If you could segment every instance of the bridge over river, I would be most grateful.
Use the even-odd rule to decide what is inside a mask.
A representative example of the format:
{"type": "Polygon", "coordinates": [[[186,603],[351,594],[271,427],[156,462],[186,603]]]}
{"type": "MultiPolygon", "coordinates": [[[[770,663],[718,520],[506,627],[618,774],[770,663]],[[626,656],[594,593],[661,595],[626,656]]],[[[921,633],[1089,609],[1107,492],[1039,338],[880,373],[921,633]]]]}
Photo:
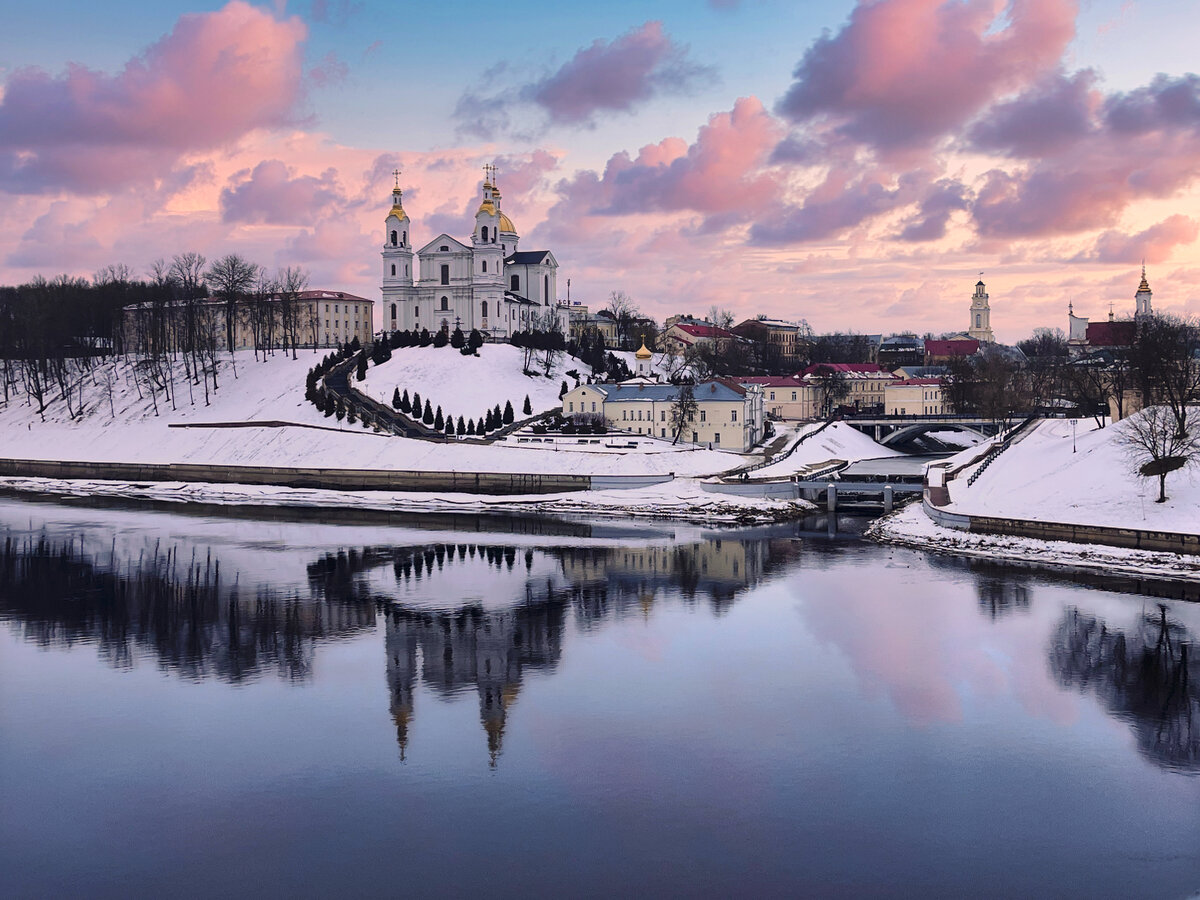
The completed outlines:
{"type": "MultiPolygon", "coordinates": [[[[993,436],[1001,430],[1004,423],[977,415],[944,415],[894,415],[860,416],[843,419],[844,423],[871,437],[885,446],[904,441],[929,432],[954,431],[973,433],[984,438],[993,436]]],[[[1024,415],[1014,415],[1010,421],[1022,419],[1024,415]]]]}

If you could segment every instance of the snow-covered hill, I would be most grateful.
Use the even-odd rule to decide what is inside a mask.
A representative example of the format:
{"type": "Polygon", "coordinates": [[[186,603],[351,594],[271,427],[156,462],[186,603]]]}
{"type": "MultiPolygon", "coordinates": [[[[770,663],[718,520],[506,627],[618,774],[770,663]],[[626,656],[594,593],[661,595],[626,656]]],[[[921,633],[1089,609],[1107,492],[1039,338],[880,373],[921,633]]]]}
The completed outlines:
{"type": "Polygon", "coordinates": [[[480,348],[478,357],[464,356],[455,348],[414,347],[397,349],[390,360],[378,366],[370,366],[365,382],[351,381],[352,385],[389,406],[395,389],[412,394],[415,390],[434,407],[441,406],[445,414],[477,419],[499,404],[502,410],[506,402],[511,402],[516,416],[521,417],[525,396],[529,397],[534,415],[558,407],[562,381],[574,388],[576,379],[566,375],[566,371],[577,371],[583,377],[591,370],[573,357],[561,353],[549,377],[543,376],[544,369],[535,363],[530,368],[540,374],[529,376],[523,373],[524,350],[507,344],[489,344],[480,348]]]}
{"type": "MultiPolygon", "coordinates": [[[[814,436],[806,438],[791,455],[755,472],[755,477],[772,477],[792,475],[811,465],[836,460],[853,462],[861,460],[900,456],[904,454],[882,445],[843,422],[836,422],[814,436]]],[[[797,439],[820,429],[819,423],[801,427],[797,439]]]]}
{"type": "MultiPolygon", "coordinates": [[[[1084,524],[1200,533],[1200,466],[1171,473],[1166,479],[1168,501],[1156,504],[1158,480],[1135,474],[1136,465],[1120,442],[1122,422],[1099,430],[1092,419],[1076,420],[1074,438],[1071,420],[1055,419],[1041,422],[1033,430],[997,457],[972,486],[966,483],[975,466],[968,468],[948,484],[952,501],[949,510],[971,514],[1084,524]]],[[[982,452],[976,447],[949,459],[954,466],[982,452]]]]}
{"type": "MultiPolygon", "coordinates": [[[[438,443],[381,435],[324,416],[303,399],[305,373],[321,357],[302,353],[296,361],[281,353],[257,363],[250,352],[237,353],[237,379],[227,356],[220,361],[219,388],[205,407],[203,389],[188,386],[177,373],[175,408],[159,394],[156,411],[145,386],[136,384],[133,365],[122,360],[102,363],[84,377],[77,388],[84,414],[73,421],[60,399],[50,403],[44,422],[25,400],[0,401],[0,457],[89,461],[111,461],[412,470],[600,474],[708,474],[727,470],[745,461],[732,453],[669,446],[656,453],[613,453],[565,452],[521,446],[438,443]],[[214,423],[252,423],[268,421],[295,423],[284,427],[203,428],[214,423]]],[[[477,392],[466,378],[458,383],[464,400],[447,391],[443,408],[468,416],[465,406],[477,392]]],[[[443,350],[447,361],[463,365],[468,360],[453,350],[443,350]]],[[[435,400],[434,389],[416,381],[412,387],[435,400]]],[[[545,379],[556,405],[560,380],[545,379]]],[[[514,404],[518,413],[525,391],[514,404]]]]}

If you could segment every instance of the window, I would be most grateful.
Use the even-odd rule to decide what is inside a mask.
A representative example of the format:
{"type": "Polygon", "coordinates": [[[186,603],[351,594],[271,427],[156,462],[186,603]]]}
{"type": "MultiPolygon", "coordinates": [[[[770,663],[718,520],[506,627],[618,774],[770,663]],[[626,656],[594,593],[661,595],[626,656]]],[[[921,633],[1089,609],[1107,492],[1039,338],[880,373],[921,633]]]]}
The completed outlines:
{"type": "Polygon", "coordinates": [[[449,247],[447,245],[443,245],[439,247],[439,251],[442,252],[447,252],[449,251],[449,247]]]}
{"type": "Polygon", "coordinates": [[[981,325],[981,315],[977,314],[975,318],[975,323],[976,327],[980,327],[981,325]]]}
{"type": "Polygon", "coordinates": [[[513,274],[510,279],[510,290],[514,291],[518,291],[520,288],[520,276],[517,274],[513,274]]]}
{"type": "Polygon", "coordinates": [[[328,313],[329,313],[329,303],[325,304],[325,312],[328,313]]]}
{"type": "Polygon", "coordinates": [[[397,232],[393,229],[390,236],[392,245],[396,247],[398,240],[398,236],[397,232]]]}
{"type": "Polygon", "coordinates": [[[665,410],[660,412],[660,421],[665,422],[666,420],[666,414],[665,410]]]}
{"type": "Polygon", "coordinates": [[[325,321],[325,328],[328,329],[329,327],[329,321],[327,318],[325,321]]]}
{"type": "Polygon", "coordinates": [[[664,427],[662,430],[661,428],[661,437],[664,438],[666,437],[666,431],[664,427]]]}
{"type": "Polygon", "coordinates": [[[448,297],[442,296],[440,303],[440,308],[442,311],[446,311],[449,309],[448,302],[448,297]]]}
{"type": "Polygon", "coordinates": [[[792,393],[791,391],[791,400],[795,402],[797,398],[797,394],[794,390],[792,393]]]}
{"type": "Polygon", "coordinates": [[[701,410],[700,413],[700,421],[705,423],[706,419],[706,410],[701,410]]]}
{"type": "Polygon", "coordinates": [[[627,420],[627,412],[626,410],[622,410],[622,420],[627,420]]]}
{"type": "Polygon", "coordinates": [[[486,273],[487,271],[487,261],[483,259],[482,264],[482,272],[486,273]]]}
{"type": "Polygon", "coordinates": [[[407,264],[405,266],[405,277],[407,277],[409,273],[409,268],[407,264]]]}
{"type": "Polygon", "coordinates": [[[769,397],[769,399],[773,401],[776,399],[775,396],[775,392],[771,390],[769,397]]]}
{"type": "Polygon", "coordinates": [[[714,434],[713,444],[720,444],[720,439],[721,435],[719,431],[716,431],[714,434]]]}
{"type": "Polygon", "coordinates": [[[396,268],[395,264],[391,264],[391,271],[390,275],[394,277],[396,274],[396,268]]]}
{"type": "Polygon", "coordinates": [[[442,265],[440,268],[440,283],[443,285],[449,285],[450,281],[450,269],[449,265],[442,265]]]}
{"type": "Polygon", "coordinates": [[[549,294],[548,275],[544,275],[544,285],[543,294],[544,300],[547,306],[549,303],[549,294]]]}
{"type": "Polygon", "coordinates": [[[486,319],[488,315],[488,305],[487,301],[482,301],[482,318],[486,319]]]}
{"type": "Polygon", "coordinates": [[[419,306],[414,306],[414,315],[415,317],[419,317],[419,306]]]}
{"type": "Polygon", "coordinates": [[[574,406],[573,402],[569,402],[568,407],[569,405],[569,412],[573,412],[574,411],[573,406],[574,406]]]}
{"type": "Polygon", "coordinates": [[[486,225],[481,228],[481,238],[483,242],[487,242],[489,235],[489,230],[486,225]]]}
{"type": "Polygon", "coordinates": [[[397,313],[397,306],[394,302],[391,305],[391,319],[395,320],[397,313]]]}
{"type": "Polygon", "coordinates": [[[337,313],[339,312],[339,306],[340,305],[336,304],[334,306],[334,312],[337,313]]]}
{"type": "Polygon", "coordinates": [[[692,433],[692,438],[691,442],[694,443],[698,443],[698,434],[695,430],[692,433]]]}
{"type": "Polygon", "coordinates": [[[405,231],[403,232],[402,233],[402,243],[406,245],[407,243],[407,232],[405,231]]]}

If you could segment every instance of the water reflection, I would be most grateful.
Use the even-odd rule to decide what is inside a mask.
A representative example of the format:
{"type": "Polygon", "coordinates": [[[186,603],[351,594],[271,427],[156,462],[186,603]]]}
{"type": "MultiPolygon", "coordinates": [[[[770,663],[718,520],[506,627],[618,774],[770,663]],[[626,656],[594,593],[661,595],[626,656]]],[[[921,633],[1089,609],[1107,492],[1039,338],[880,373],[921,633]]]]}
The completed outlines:
{"type": "Polygon", "coordinates": [[[1095,693],[1114,716],[1129,723],[1136,734],[1139,750],[1149,759],[1168,768],[1200,772],[1200,667],[1196,666],[1193,637],[1184,626],[1170,619],[1166,605],[1160,605],[1155,613],[1146,613],[1131,631],[1110,627],[1104,619],[1073,608],[1067,609],[1052,639],[1049,658],[1051,669],[1063,685],[1095,693]]]}

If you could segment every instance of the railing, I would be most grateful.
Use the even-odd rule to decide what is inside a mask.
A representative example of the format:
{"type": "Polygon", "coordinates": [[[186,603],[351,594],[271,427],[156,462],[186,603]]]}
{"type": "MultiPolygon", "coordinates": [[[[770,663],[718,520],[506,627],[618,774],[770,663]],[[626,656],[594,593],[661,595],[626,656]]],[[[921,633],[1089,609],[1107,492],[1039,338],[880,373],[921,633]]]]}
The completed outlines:
{"type": "Polygon", "coordinates": [[[978,468],[968,477],[967,483],[970,487],[995,460],[1011,446],[1015,438],[1032,422],[1039,417],[1035,414],[1031,414],[1018,425],[1002,435],[997,444],[986,454],[978,468]]]}

